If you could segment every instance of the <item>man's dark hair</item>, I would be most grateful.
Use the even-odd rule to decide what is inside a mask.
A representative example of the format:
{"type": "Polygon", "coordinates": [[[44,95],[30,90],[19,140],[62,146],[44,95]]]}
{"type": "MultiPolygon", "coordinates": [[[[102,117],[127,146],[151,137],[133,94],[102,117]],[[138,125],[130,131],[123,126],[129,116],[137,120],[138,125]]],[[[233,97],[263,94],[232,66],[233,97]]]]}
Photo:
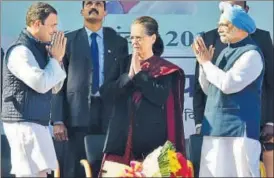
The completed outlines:
{"type": "Polygon", "coordinates": [[[26,25],[29,26],[35,21],[38,20],[40,20],[43,25],[45,21],[48,17],[52,13],[57,15],[57,12],[55,8],[54,8],[50,5],[46,3],[40,2],[36,3],[33,3],[35,4],[31,5],[27,12],[26,19],[26,25]]]}
{"type": "MultiPolygon", "coordinates": [[[[82,8],[84,8],[85,4],[86,1],[82,1],[82,8]]],[[[104,4],[104,8],[106,11],[106,1],[102,1],[104,4]]]]}

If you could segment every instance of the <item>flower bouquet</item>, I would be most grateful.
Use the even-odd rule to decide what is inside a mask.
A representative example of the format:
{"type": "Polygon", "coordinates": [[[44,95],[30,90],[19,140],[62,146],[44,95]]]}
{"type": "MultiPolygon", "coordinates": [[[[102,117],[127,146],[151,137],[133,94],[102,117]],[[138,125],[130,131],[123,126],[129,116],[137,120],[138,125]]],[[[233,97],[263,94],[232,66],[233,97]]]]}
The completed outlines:
{"type": "Polygon", "coordinates": [[[126,167],[120,177],[193,177],[193,173],[192,168],[188,165],[187,161],[181,153],[176,152],[175,148],[174,147],[170,141],[167,141],[164,145],[159,147],[156,149],[146,157],[142,163],[140,162],[133,161],[131,162],[129,167],[126,167]]]}

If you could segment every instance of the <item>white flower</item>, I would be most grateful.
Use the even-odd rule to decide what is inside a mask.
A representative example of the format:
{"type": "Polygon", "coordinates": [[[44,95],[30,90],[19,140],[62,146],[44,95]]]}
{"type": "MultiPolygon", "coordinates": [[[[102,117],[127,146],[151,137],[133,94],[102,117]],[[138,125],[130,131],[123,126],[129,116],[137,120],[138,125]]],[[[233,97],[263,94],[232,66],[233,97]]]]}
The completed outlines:
{"type": "Polygon", "coordinates": [[[156,176],[159,177],[160,175],[159,176],[160,172],[160,169],[158,163],[158,158],[161,152],[162,147],[160,146],[147,156],[143,162],[142,167],[143,165],[143,171],[142,171],[146,177],[152,177],[156,176]]]}

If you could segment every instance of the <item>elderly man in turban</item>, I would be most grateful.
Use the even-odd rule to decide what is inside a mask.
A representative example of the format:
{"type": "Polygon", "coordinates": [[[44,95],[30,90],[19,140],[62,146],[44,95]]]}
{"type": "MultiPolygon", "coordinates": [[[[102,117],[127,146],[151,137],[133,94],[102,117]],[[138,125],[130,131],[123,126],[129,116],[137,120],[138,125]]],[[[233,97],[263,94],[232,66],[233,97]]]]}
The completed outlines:
{"type": "Polygon", "coordinates": [[[200,169],[200,177],[260,177],[259,166],[259,161],[261,149],[259,138],[260,134],[261,96],[262,84],[264,69],[264,61],[263,56],[259,48],[249,36],[256,30],[256,26],[253,20],[240,6],[222,2],[219,9],[223,12],[220,18],[218,32],[223,43],[227,43],[228,47],[223,50],[216,60],[215,65],[211,62],[215,47],[211,46],[207,49],[202,38],[197,36],[192,46],[198,62],[200,66],[199,82],[203,90],[207,95],[207,99],[201,131],[204,136],[201,156],[200,169]]]}

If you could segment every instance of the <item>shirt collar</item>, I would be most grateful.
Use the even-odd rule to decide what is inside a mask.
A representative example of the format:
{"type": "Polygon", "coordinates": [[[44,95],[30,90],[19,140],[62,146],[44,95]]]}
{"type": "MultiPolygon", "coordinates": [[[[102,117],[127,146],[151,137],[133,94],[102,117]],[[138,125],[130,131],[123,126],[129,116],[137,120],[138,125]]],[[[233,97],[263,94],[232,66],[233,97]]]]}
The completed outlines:
{"type": "Polygon", "coordinates": [[[89,38],[92,33],[97,33],[97,35],[101,38],[103,38],[103,28],[101,28],[96,32],[94,32],[90,30],[86,27],[85,28],[85,29],[87,33],[87,34],[89,38]]]}

